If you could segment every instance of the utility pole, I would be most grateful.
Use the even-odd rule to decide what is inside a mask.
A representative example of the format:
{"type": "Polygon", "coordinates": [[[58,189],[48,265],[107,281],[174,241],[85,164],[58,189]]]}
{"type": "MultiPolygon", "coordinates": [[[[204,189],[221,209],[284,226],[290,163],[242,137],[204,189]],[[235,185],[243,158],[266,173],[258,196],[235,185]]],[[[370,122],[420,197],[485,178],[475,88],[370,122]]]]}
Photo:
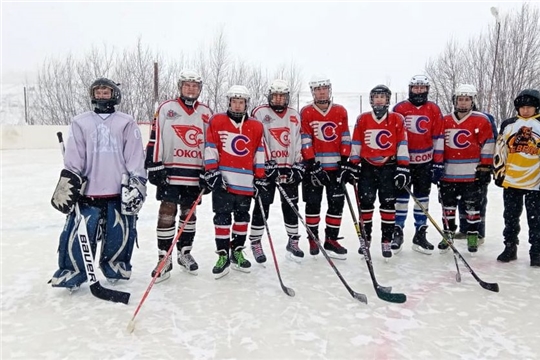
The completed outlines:
{"type": "Polygon", "coordinates": [[[496,40],[494,57],[493,64],[493,68],[492,72],[490,88],[489,95],[488,99],[487,112],[490,113],[491,104],[493,92],[495,74],[497,61],[498,49],[498,45],[499,41],[501,24],[499,18],[499,13],[497,8],[495,7],[491,7],[491,12],[494,17],[495,17],[496,21],[496,40]]]}
{"type": "Polygon", "coordinates": [[[27,89],[25,85],[24,90],[24,106],[25,122],[27,125],[31,125],[28,122],[28,104],[27,89]]]}

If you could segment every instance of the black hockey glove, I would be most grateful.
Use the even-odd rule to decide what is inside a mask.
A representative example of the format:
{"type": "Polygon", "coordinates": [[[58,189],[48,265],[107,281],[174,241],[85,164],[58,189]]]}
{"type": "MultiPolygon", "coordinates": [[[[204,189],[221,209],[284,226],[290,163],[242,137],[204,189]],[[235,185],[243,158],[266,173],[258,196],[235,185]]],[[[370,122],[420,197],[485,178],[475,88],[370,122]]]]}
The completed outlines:
{"type": "Polygon", "coordinates": [[[310,171],[310,179],[313,186],[317,187],[321,187],[326,186],[330,184],[330,178],[327,172],[321,167],[320,162],[316,162],[312,167],[310,171]]]}
{"type": "Polygon", "coordinates": [[[292,170],[292,174],[293,184],[297,185],[298,184],[303,180],[305,173],[305,168],[302,163],[294,163],[291,169],[292,170]]]}
{"type": "Polygon", "coordinates": [[[398,166],[396,169],[395,175],[394,177],[395,185],[398,189],[402,189],[407,185],[409,184],[410,180],[410,173],[408,167],[398,166]]]}
{"type": "Polygon", "coordinates": [[[203,185],[206,190],[205,192],[210,192],[220,187],[223,187],[224,185],[221,172],[218,170],[211,170],[213,171],[208,171],[204,174],[201,174],[200,179],[204,180],[204,182],[200,181],[200,186],[203,185]]]}
{"type": "Polygon", "coordinates": [[[478,165],[476,169],[475,177],[475,181],[479,186],[488,185],[491,181],[491,166],[487,165],[478,165]]]}
{"type": "Polygon", "coordinates": [[[431,171],[432,175],[432,179],[431,180],[433,184],[438,184],[444,174],[444,164],[438,163],[434,163],[433,162],[431,171]]]}
{"type": "Polygon", "coordinates": [[[357,181],[358,180],[359,172],[359,166],[357,166],[348,161],[342,162],[338,162],[339,168],[339,174],[337,180],[340,184],[347,183],[353,183],[353,181],[357,181]]]}
{"type": "Polygon", "coordinates": [[[87,179],[67,169],[63,169],[60,174],[60,178],[52,196],[51,203],[54,208],[63,213],[68,214],[72,211],[80,196],[83,194],[87,179]]]}
{"type": "Polygon", "coordinates": [[[158,187],[160,187],[168,185],[168,178],[167,171],[164,167],[162,163],[157,163],[155,167],[148,168],[148,181],[152,184],[158,187]]]}
{"type": "Polygon", "coordinates": [[[267,186],[271,185],[270,184],[269,180],[267,178],[263,178],[261,179],[255,178],[254,183],[254,193],[253,197],[256,198],[260,196],[262,192],[267,190],[267,186]]]}
{"type": "Polygon", "coordinates": [[[276,161],[274,160],[270,160],[265,163],[265,175],[269,182],[275,182],[279,175],[278,166],[276,161]]]}

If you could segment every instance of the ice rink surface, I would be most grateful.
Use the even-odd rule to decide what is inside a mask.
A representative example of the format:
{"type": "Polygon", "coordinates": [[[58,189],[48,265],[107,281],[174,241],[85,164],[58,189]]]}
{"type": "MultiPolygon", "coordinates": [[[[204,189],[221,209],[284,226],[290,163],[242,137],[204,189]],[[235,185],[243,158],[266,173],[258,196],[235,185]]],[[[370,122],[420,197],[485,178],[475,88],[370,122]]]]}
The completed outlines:
{"type": "MultiPolygon", "coordinates": [[[[66,218],[49,205],[62,166],[59,150],[5,150],[0,152],[2,160],[1,285],[2,359],[378,359],[540,359],[540,270],[529,266],[526,222],[522,221],[521,245],[518,250],[518,261],[504,265],[494,260],[502,250],[502,191],[491,184],[489,196],[486,242],[473,259],[466,250],[466,241],[456,241],[456,246],[479,276],[486,282],[499,282],[501,293],[492,293],[481,288],[462,265],[462,283],[455,281],[455,265],[451,253],[426,256],[411,250],[413,232],[412,203],[405,230],[406,240],[403,251],[386,263],[380,253],[380,218],[376,209],[374,241],[372,252],[375,272],[380,283],[408,296],[405,304],[391,304],[377,299],[365,263],[357,252],[358,240],[347,207],[344,212],[341,234],[349,251],[347,261],[334,261],[353,290],[368,295],[368,305],[361,303],[351,297],[322,255],[315,257],[308,255],[300,265],[285,258],[286,237],[278,201],[271,208],[269,223],[284,283],[296,291],[296,297],[290,298],[282,292],[275,271],[266,235],[263,241],[268,260],[265,267],[254,263],[250,275],[233,271],[221,280],[214,280],[211,270],[216,261],[210,196],[205,196],[198,210],[197,234],[193,254],[200,266],[198,277],[182,272],[176,263],[170,280],[155,285],[138,316],[134,334],[127,334],[126,327],[151,279],[150,274],[157,261],[155,233],[158,205],[154,197],[155,189],[152,185],[138,222],[139,248],[134,251],[132,279],[114,288],[132,293],[129,305],[115,304],[92,297],[86,284],[76,293],[50,287],[47,282],[57,268],[56,244],[66,218]]],[[[433,188],[430,213],[440,222],[441,211],[433,188]]],[[[435,246],[441,238],[431,225],[427,237],[435,246]]],[[[300,246],[308,253],[305,229],[300,225],[302,237],[300,246]]],[[[102,284],[109,287],[102,274],[98,271],[102,284]]],[[[247,259],[253,260],[251,251],[246,248],[247,259]]]]}

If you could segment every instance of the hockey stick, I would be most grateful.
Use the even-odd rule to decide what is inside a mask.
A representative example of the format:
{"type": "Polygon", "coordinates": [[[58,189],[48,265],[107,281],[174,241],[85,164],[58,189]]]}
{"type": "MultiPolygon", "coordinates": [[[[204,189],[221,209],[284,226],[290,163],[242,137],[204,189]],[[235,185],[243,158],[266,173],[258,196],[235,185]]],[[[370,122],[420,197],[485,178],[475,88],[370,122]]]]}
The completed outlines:
{"type": "Polygon", "coordinates": [[[367,296],[363,294],[353,291],[341,274],[329,256],[324,248],[321,244],[319,239],[313,233],[301,215],[298,210],[294,205],[283,188],[278,182],[276,185],[281,194],[295,213],[303,225],[306,229],[310,237],[314,240],[321,252],[324,256],[334,271],[348,291],[352,297],[362,302],[367,304],[367,296]]]}
{"type": "MultiPolygon", "coordinates": [[[[401,293],[391,293],[391,287],[385,287],[380,285],[377,281],[374,272],[372,260],[371,256],[365,242],[366,235],[363,225],[361,226],[356,217],[351,199],[350,198],[345,183],[341,183],[355,227],[360,244],[370,275],[374,288],[378,297],[382,300],[394,303],[404,303],[407,299],[405,294],[401,293]]],[[[353,181],[353,186],[355,189],[355,194],[357,194],[356,181],[353,181]]]]}
{"type": "Polygon", "coordinates": [[[480,279],[461,254],[454,245],[452,241],[448,239],[448,238],[440,227],[416,197],[412,193],[409,187],[405,186],[406,191],[408,192],[415,202],[420,208],[440,234],[450,246],[452,250],[459,258],[463,263],[471,274],[480,285],[484,289],[495,292],[499,292],[499,285],[496,283],[488,283],[480,279]]]}
{"type": "MultiPolygon", "coordinates": [[[[437,185],[438,193],[438,198],[440,205],[441,203],[443,221],[444,221],[446,227],[450,230],[448,218],[447,218],[442,199],[442,195],[441,190],[439,182],[437,185]]],[[[453,252],[453,256],[456,267],[457,272],[456,275],[456,280],[457,282],[461,282],[461,275],[459,266],[457,256],[455,252],[453,252]]]]}
{"type": "MultiPolygon", "coordinates": [[[[130,293],[124,292],[103,287],[96,278],[93,256],[87,231],[87,227],[86,220],[80,211],[79,204],[75,203],[75,211],[76,219],[78,219],[77,232],[80,248],[84,263],[88,281],[90,282],[90,289],[92,294],[99,299],[106,300],[119,303],[128,304],[130,296],[130,293]]],[[[62,132],[58,132],[57,135],[60,146],[61,147],[62,155],[64,155],[65,151],[62,132]]]]}
{"type": "Polygon", "coordinates": [[[284,293],[291,297],[295,297],[295,291],[291,288],[285,286],[282,280],[277,260],[269,228],[266,218],[264,209],[261,197],[257,195],[257,201],[258,201],[265,227],[269,242],[274,262],[278,278],[280,282],[281,287],[284,293]]]}
{"type": "Polygon", "coordinates": [[[167,260],[171,255],[174,248],[190,219],[195,211],[196,207],[200,202],[200,201],[205,191],[203,188],[199,194],[197,198],[194,202],[183,223],[183,224],[178,231],[166,255],[161,260],[151,281],[137,307],[127,327],[127,331],[131,334],[135,328],[135,319],[147,297],[150,291],[155,283],[157,278],[166,264],[167,260]]]}

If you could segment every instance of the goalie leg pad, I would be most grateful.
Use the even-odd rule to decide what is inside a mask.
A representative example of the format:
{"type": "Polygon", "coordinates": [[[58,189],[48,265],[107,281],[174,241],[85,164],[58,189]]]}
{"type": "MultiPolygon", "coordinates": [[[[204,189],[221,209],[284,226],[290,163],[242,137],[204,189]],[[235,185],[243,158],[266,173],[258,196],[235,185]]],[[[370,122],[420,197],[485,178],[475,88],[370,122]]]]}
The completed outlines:
{"type": "Polygon", "coordinates": [[[121,205],[119,200],[113,200],[108,202],[107,207],[107,214],[105,230],[105,237],[102,243],[102,249],[99,263],[104,276],[109,279],[121,279],[126,280],[130,278],[131,274],[131,258],[135,242],[137,238],[136,221],[136,216],[132,215],[122,215],[121,210],[121,205]]]}
{"type": "Polygon", "coordinates": [[[86,184],[86,179],[71,171],[64,168],[60,173],[60,177],[51,200],[51,205],[56,209],[64,214],[68,214],[72,211],[75,204],[83,192],[86,184]]]}
{"type": "MultiPolygon", "coordinates": [[[[77,231],[79,223],[73,211],[67,218],[66,223],[60,236],[58,252],[58,265],[59,269],[55,272],[51,280],[52,287],[65,287],[70,288],[78,286],[87,281],[84,262],[78,241],[77,231]]],[[[95,254],[96,248],[96,239],[97,231],[100,215],[100,209],[86,205],[80,204],[81,215],[84,216],[87,222],[87,229],[90,240],[92,253],[95,254]]]]}

